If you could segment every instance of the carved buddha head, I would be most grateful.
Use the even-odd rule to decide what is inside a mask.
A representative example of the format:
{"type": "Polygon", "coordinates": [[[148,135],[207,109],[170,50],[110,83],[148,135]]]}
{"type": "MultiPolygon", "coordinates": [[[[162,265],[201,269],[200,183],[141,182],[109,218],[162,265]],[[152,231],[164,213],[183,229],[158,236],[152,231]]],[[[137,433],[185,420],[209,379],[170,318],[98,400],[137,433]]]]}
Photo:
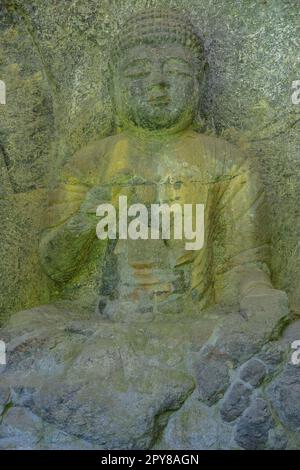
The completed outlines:
{"type": "Polygon", "coordinates": [[[202,44],[190,22],[176,11],[148,11],[130,18],[124,25],[119,35],[114,54],[114,92],[117,114],[123,128],[133,127],[159,131],[173,130],[175,132],[186,128],[191,124],[199,104],[200,88],[203,76],[205,62],[202,44]]]}

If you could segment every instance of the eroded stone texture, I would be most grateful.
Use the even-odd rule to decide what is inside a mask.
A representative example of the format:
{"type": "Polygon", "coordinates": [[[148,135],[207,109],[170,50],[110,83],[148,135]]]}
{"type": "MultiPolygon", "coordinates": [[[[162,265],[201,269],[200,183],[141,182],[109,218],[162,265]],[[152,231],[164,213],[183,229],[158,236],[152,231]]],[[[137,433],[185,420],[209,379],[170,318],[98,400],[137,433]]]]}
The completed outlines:
{"type": "Polygon", "coordinates": [[[263,399],[258,397],[254,399],[253,403],[251,405],[245,412],[238,423],[235,433],[235,441],[245,449],[251,450],[256,449],[262,449],[267,447],[268,433],[272,425],[272,418],[267,402],[263,399]]]}
{"type": "Polygon", "coordinates": [[[18,310],[21,305],[30,307],[34,304],[48,301],[51,282],[42,269],[40,263],[38,248],[39,241],[36,234],[40,231],[41,227],[40,218],[45,209],[46,196],[45,191],[40,189],[23,193],[12,194],[4,198],[0,198],[0,217],[1,221],[0,234],[1,241],[0,246],[0,322],[1,324],[8,318],[11,311],[18,310]]]}
{"type": "MultiPolygon", "coordinates": [[[[34,212],[34,222],[25,222],[29,250],[25,258],[19,255],[0,273],[9,274],[8,286],[18,285],[16,272],[26,279],[24,292],[18,302],[12,302],[10,288],[3,299],[5,317],[20,304],[31,305],[63,288],[66,297],[80,301],[62,309],[52,305],[16,314],[1,333],[8,344],[8,366],[1,366],[1,412],[0,445],[4,448],[151,448],[165,445],[171,448],[291,448],[299,443],[299,369],[286,364],[289,351],[287,343],[272,345],[289,319],[286,294],[272,288],[268,280],[269,273],[257,252],[266,245],[253,234],[252,196],[258,197],[258,186],[252,182],[253,171],[235,172],[246,163],[239,150],[215,136],[201,136],[187,125],[182,140],[149,141],[141,147],[135,147],[139,140],[125,133],[85,146],[101,134],[115,134],[110,121],[114,113],[104,86],[104,59],[112,33],[119,29],[117,18],[128,15],[133,3],[129,1],[116,13],[110,2],[70,2],[66,5],[37,0],[34,6],[12,0],[12,28],[5,26],[0,36],[7,45],[14,34],[29,35],[42,66],[36,64],[25,83],[18,67],[11,67],[11,51],[4,76],[15,80],[15,107],[7,110],[1,154],[1,207],[6,215],[12,192],[34,192],[27,210],[34,212]],[[145,184],[156,171],[166,177],[170,169],[179,170],[182,153],[188,163],[187,176],[200,176],[193,166],[195,157],[205,156],[201,167],[208,183],[222,190],[210,192],[214,203],[225,193],[223,204],[246,231],[236,230],[225,247],[215,237],[207,258],[198,259],[192,277],[194,290],[191,304],[172,302],[153,315],[144,301],[125,305],[120,303],[107,310],[97,282],[90,281],[100,264],[106,267],[103,290],[113,302],[114,289],[121,277],[131,279],[130,267],[136,268],[135,258],[126,266],[113,257],[103,264],[102,249],[91,251],[89,260],[83,260],[90,242],[89,225],[84,217],[97,200],[93,191],[96,184],[127,184],[129,189],[139,190],[134,175],[145,184]],[[44,280],[37,270],[37,233],[40,228],[40,213],[34,211],[40,200],[35,192],[60,174],[73,196],[53,201],[67,204],[70,214],[60,209],[53,218],[56,238],[48,237],[50,248],[42,249],[44,267],[53,283],[44,280]],[[256,269],[264,273],[260,295],[254,290],[229,311],[203,311],[196,302],[213,286],[215,290],[209,301],[227,301],[226,293],[238,303],[239,297],[232,278],[222,279],[227,263],[236,268],[235,252],[226,254],[227,247],[244,246],[237,264],[242,267],[248,260],[257,262],[256,269]],[[26,90],[32,90],[32,104],[22,126],[11,129],[26,90]],[[53,137],[53,153],[47,153],[52,129],[53,116],[58,134],[53,137]],[[21,148],[28,133],[36,136],[27,143],[24,161],[20,162],[21,148]],[[20,268],[33,254],[34,261],[24,276],[20,268]],[[45,90],[40,68],[45,74],[52,97],[45,90]],[[91,306],[98,297],[97,316],[93,316],[91,306]],[[65,224],[66,217],[84,209],[81,213],[65,224]],[[138,155],[146,158],[147,166],[142,160],[128,161],[138,155]],[[258,391],[238,381],[241,376],[258,391]],[[241,188],[247,189],[242,198],[235,197],[241,188]],[[169,156],[180,156],[168,166],[169,156]],[[40,289],[36,294],[30,287],[36,283],[40,289]],[[218,268],[211,273],[212,258],[218,268]],[[113,266],[124,267],[114,275],[113,266]],[[228,174],[231,188],[226,194],[228,174]],[[73,160],[71,154],[83,147],[73,160]],[[60,172],[63,161],[68,165],[60,172]],[[77,229],[84,237],[76,237],[77,229]],[[55,230],[62,223],[62,232],[55,230]],[[111,324],[104,316],[117,322],[111,324]],[[264,380],[270,384],[265,390],[264,380]],[[293,400],[287,403],[289,393],[293,400]]],[[[278,2],[269,2],[257,16],[257,2],[212,2],[190,2],[189,8],[195,23],[201,25],[211,73],[202,109],[211,125],[205,126],[208,133],[219,133],[260,156],[262,173],[271,201],[275,228],[273,240],[278,252],[273,260],[274,276],[280,286],[291,286],[293,305],[297,306],[298,243],[295,210],[298,192],[296,149],[297,111],[286,104],[296,65],[293,54],[286,50],[294,33],[294,2],[279,6],[278,2]],[[274,67],[274,50],[287,58],[283,66],[274,67]],[[246,19],[242,34],[240,28],[240,14],[246,19]]],[[[18,233],[12,252],[20,250],[22,238],[15,227],[24,219],[19,214],[5,233],[4,251],[18,233]]],[[[183,188],[176,181],[171,191],[181,189],[185,195],[199,196],[201,189],[183,188]]],[[[228,216],[217,230],[223,240],[231,230],[228,216]]],[[[153,126],[153,116],[141,113],[138,123],[153,126]]],[[[219,214],[212,203],[210,234],[216,229],[213,220],[219,214]]],[[[190,285],[181,274],[174,284],[179,289],[190,285]]],[[[197,113],[194,124],[197,130],[205,128],[197,113]]],[[[159,116],[160,124],[172,118],[172,112],[159,116]]],[[[154,201],[158,195],[145,193],[147,203],[154,201]]],[[[191,98],[193,87],[187,86],[185,98],[191,98]]],[[[250,166],[258,168],[258,161],[253,155],[250,166]]],[[[16,215],[23,207],[22,202],[16,201],[16,215]]],[[[137,9],[146,5],[142,0],[134,3],[137,9]]],[[[167,275],[164,256],[158,256],[167,275]]],[[[155,2],[153,6],[164,6],[170,2],[155,2]]],[[[125,125],[119,112],[117,125],[125,125]]],[[[172,2],[183,8],[186,2],[172,2]]]]}
{"type": "MultiPolygon", "coordinates": [[[[263,386],[258,384],[256,389],[237,378],[250,362],[261,361],[261,351],[246,363],[236,366],[230,357],[230,350],[224,349],[223,354],[227,356],[228,380],[212,401],[200,397],[197,383],[199,379],[197,365],[201,363],[203,351],[211,351],[211,342],[206,339],[213,336],[216,348],[222,320],[221,312],[206,318],[186,317],[182,314],[148,321],[113,323],[95,315],[83,317],[82,312],[75,313],[58,304],[21,312],[13,316],[1,333],[8,346],[7,365],[1,367],[0,403],[2,418],[0,430],[0,448],[76,448],[156,448],[173,449],[296,448],[299,442],[298,417],[299,413],[298,384],[299,366],[284,365],[290,360],[290,343],[267,342],[268,348],[279,349],[285,352],[277,357],[277,367],[269,369],[266,378],[268,385],[266,393],[263,386]],[[288,379],[284,368],[290,369],[288,379]]],[[[213,362],[207,361],[207,381],[215,383],[215,362],[219,356],[213,362]]]]}
{"type": "Polygon", "coordinates": [[[249,406],[250,402],[250,397],[252,393],[252,387],[237,379],[230,387],[224,397],[224,400],[222,404],[220,409],[223,420],[227,422],[230,422],[234,420],[243,413],[244,410],[249,406]]]}
{"type": "MultiPolygon", "coordinates": [[[[14,315],[13,320],[2,332],[2,336],[8,344],[8,364],[2,374],[1,387],[2,407],[16,406],[27,409],[42,420],[49,434],[49,423],[66,433],[100,448],[150,448],[165,425],[168,415],[178,408],[193,391],[195,384],[186,364],[189,352],[195,351],[213,331],[214,322],[210,320],[186,319],[181,315],[159,321],[132,323],[112,323],[96,317],[82,319],[82,315],[50,306],[41,308],[14,315]]],[[[10,414],[4,412],[1,439],[8,439],[11,434],[10,414]]],[[[29,433],[33,439],[31,445],[24,434],[24,445],[35,447],[34,439],[35,430],[19,423],[24,433],[29,433]]]]}
{"type": "Polygon", "coordinates": [[[218,449],[227,449],[231,447],[231,442],[233,429],[221,420],[220,415],[217,409],[208,406],[199,400],[198,395],[194,393],[191,397],[189,397],[180,410],[171,416],[161,439],[156,448],[161,449],[191,450],[200,449],[205,449],[209,450],[218,449]]]}
{"type": "Polygon", "coordinates": [[[210,346],[207,351],[204,351],[201,358],[197,361],[196,368],[196,374],[197,382],[200,398],[205,402],[212,404],[222,397],[229,384],[229,373],[228,368],[229,356],[225,353],[221,353],[210,346]]]}
{"type": "MultiPolygon", "coordinates": [[[[136,11],[145,8],[146,0],[126,1],[117,7],[111,2],[93,0],[89,2],[55,2],[6,0],[1,5],[1,76],[8,84],[8,106],[0,108],[6,118],[1,123],[1,142],[4,147],[3,187],[9,193],[13,178],[18,188],[32,188],[32,184],[43,185],[45,168],[48,177],[57,175],[63,161],[67,161],[74,152],[92,140],[112,132],[114,113],[107,87],[107,62],[113,37],[119,28],[119,23],[136,11]],[[53,153],[48,153],[51,137],[53,153]],[[53,133],[53,120],[56,124],[56,134],[53,133]],[[29,142],[25,137],[35,135],[29,142]],[[18,113],[21,108],[27,112],[18,113]],[[11,6],[8,12],[5,5],[11,6]]],[[[297,1],[279,2],[275,0],[258,5],[257,0],[219,1],[214,0],[206,1],[164,0],[154,0],[150,6],[157,7],[172,6],[188,13],[204,40],[210,70],[203,107],[210,131],[221,133],[227,138],[253,150],[253,156],[257,156],[272,205],[274,255],[273,260],[274,276],[281,287],[287,288],[293,295],[293,303],[297,306],[298,290],[298,218],[295,212],[299,195],[298,155],[299,139],[298,123],[299,107],[291,103],[291,82],[296,80],[299,67],[294,39],[297,35],[297,1]],[[274,66],[274,49],[279,57],[274,66]]],[[[4,289],[1,293],[7,314],[19,307],[11,304],[11,293],[4,289]]],[[[34,281],[31,270],[28,274],[29,283],[34,281]]],[[[20,306],[30,305],[21,298],[20,306]]],[[[13,276],[5,265],[4,271],[13,276]]],[[[203,129],[203,120],[198,127],[203,129]]],[[[9,230],[6,239],[11,236],[9,230]]]]}
{"type": "Polygon", "coordinates": [[[242,368],[240,372],[240,377],[243,381],[247,382],[254,387],[260,385],[266,374],[266,368],[265,364],[261,361],[256,359],[250,359],[242,368]]]}
{"type": "MultiPolygon", "coordinates": [[[[290,344],[284,344],[280,342],[268,342],[257,355],[239,367],[231,371],[231,383],[221,400],[209,405],[203,403],[196,390],[180,409],[172,415],[162,435],[158,448],[185,448],[205,449],[209,448],[218,449],[224,448],[263,449],[296,449],[299,445],[299,407],[298,388],[299,366],[288,364],[290,357],[290,344]],[[275,355],[273,355],[273,367],[269,369],[266,378],[268,384],[267,388],[258,384],[256,390],[249,385],[237,379],[250,363],[262,362],[262,354],[266,349],[285,353],[276,356],[277,360],[275,368],[275,355]],[[289,378],[286,374],[287,368],[289,372],[289,378]],[[212,434],[209,429],[215,430],[212,434]],[[288,394],[290,398],[288,403],[288,394]]],[[[258,378],[254,372],[253,379],[258,378]]]]}
{"type": "Polygon", "coordinates": [[[300,369],[299,365],[288,364],[281,375],[272,384],[268,389],[268,394],[270,395],[272,403],[276,412],[285,426],[294,431],[299,431],[300,427],[299,401],[300,397],[300,369]]]}

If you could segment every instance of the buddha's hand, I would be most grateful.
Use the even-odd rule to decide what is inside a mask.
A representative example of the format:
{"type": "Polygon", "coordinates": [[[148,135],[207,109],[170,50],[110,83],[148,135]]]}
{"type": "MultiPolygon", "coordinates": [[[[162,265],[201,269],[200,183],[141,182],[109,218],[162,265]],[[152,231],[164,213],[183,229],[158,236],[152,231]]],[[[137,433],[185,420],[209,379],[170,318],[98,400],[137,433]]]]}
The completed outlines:
{"type": "Polygon", "coordinates": [[[69,220],[68,225],[69,230],[78,234],[82,234],[93,231],[96,235],[96,227],[98,220],[96,213],[97,207],[101,204],[105,202],[105,188],[96,186],[91,189],[87,192],[78,212],[69,220]]]}
{"type": "Polygon", "coordinates": [[[273,289],[272,287],[267,287],[259,288],[253,289],[249,292],[241,299],[240,304],[240,311],[242,316],[245,316],[246,319],[252,317],[264,315],[268,316],[269,315],[282,318],[285,314],[288,315],[289,311],[288,302],[288,298],[286,293],[280,290],[273,289]]]}
{"type": "Polygon", "coordinates": [[[96,210],[100,204],[111,202],[109,200],[109,195],[106,187],[100,186],[95,186],[87,192],[85,198],[80,207],[80,212],[88,216],[92,216],[96,217],[96,210]]]}

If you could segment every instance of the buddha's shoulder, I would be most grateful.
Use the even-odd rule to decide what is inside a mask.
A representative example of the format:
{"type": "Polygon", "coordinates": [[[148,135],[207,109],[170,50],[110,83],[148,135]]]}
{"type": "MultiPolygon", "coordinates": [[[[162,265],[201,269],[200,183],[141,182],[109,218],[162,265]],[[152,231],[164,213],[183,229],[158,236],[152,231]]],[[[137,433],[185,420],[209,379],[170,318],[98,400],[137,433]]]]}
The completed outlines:
{"type": "Polygon", "coordinates": [[[240,167],[248,163],[248,157],[246,153],[243,149],[219,136],[210,134],[202,134],[192,130],[187,136],[187,140],[192,148],[194,155],[198,155],[200,159],[202,154],[205,159],[209,159],[213,164],[218,166],[225,171],[229,170],[234,167],[240,167]]]}
{"type": "Polygon", "coordinates": [[[199,133],[195,131],[190,131],[187,137],[193,145],[197,145],[208,153],[215,154],[219,157],[223,155],[229,156],[233,155],[233,158],[241,159],[246,158],[243,149],[219,136],[211,134],[207,134],[199,133]]]}
{"type": "Polygon", "coordinates": [[[71,173],[80,176],[95,171],[99,172],[99,168],[103,168],[107,163],[111,151],[122,139],[122,134],[118,134],[98,139],[93,141],[77,150],[64,166],[64,173],[69,174],[71,173]]]}

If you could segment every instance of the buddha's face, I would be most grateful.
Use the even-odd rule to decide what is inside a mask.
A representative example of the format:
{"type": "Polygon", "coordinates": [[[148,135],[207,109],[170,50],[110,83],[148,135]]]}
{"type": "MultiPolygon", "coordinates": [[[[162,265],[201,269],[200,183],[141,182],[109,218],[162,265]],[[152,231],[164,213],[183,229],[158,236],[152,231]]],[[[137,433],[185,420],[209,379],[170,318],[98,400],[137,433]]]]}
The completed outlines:
{"type": "Polygon", "coordinates": [[[134,126],[152,130],[158,130],[174,128],[182,129],[186,127],[192,122],[199,98],[199,63],[191,50],[179,45],[167,45],[158,46],[142,45],[130,48],[119,62],[117,69],[115,85],[115,93],[118,112],[124,126],[133,124],[134,126]]]}

